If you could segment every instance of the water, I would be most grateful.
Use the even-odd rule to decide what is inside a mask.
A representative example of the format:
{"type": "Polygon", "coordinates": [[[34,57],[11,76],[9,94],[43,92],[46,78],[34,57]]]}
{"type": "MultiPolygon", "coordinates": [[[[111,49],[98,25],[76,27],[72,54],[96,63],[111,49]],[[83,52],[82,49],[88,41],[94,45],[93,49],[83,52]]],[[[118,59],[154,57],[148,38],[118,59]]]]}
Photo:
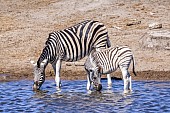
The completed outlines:
{"type": "Polygon", "coordinates": [[[113,81],[113,87],[110,89],[107,88],[107,81],[102,79],[103,88],[101,92],[91,91],[93,92],[86,92],[86,80],[78,81],[62,81],[62,89],[60,93],[55,90],[55,82],[52,80],[46,80],[41,89],[42,90],[36,92],[32,91],[32,86],[33,82],[28,80],[22,80],[20,81],[4,82],[0,83],[0,112],[6,112],[11,113],[20,112],[32,112],[36,113],[42,112],[40,113],[46,112],[77,113],[86,113],[99,112],[110,113],[108,112],[117,113],[136,113],[134,112],[143,113],[151,113],[149,112],[158,113],[170,113],[170,86],[169,82],[147,81],[132,81],[133,86],[133,92],[128,94],[123,94],[123,81],[113,81]]]}

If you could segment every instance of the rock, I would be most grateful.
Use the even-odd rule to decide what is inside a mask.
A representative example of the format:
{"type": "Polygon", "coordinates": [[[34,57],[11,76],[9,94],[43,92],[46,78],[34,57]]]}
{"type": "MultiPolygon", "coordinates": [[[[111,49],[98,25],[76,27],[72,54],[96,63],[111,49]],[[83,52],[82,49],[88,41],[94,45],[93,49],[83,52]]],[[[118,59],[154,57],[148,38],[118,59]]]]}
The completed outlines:
{"type": "Polygon", "coordinates": [[[66,66],[73,66],[74,64],[74,62],[68,62],[67,61],[66,66]]]}
{"type": "Polygon", "coordinates": [[[75,66],[84,66],[84,62],[82,62],[78,61],[80,62],[75,62],[75,66]]]}
{"type": "Polygon", "coordinates": [[[141,24],[141,21],[133,21],[128,23],[127,22],[126,26],[130,26],[134,25],[141,24]]]}
{"type": "Polygon", "coordinates": [[[4,74],[0,74],[0,81],[8,81],[10,79],[10,75],[4,74]]]}
{"type": "Polygon", "coordinates": [[[155,13],[154,12],[150,12],[150,15],[155,15],[155,13]]]}
{"type": "Polygon", "coordinates": [[[76,62],[68,62],[67,61],[66,66],[84,66],[84,62],[78,61],[76,62]]]}
{"type": "Polygon", "coordinates": [[[162,24],[161,24],[157,22],[149,24],[149,29],[158,29],[162,28],[162,24]]]}
{"type": "Polygon", "coordinates": [[[154,30],[147,32],[141,39],[141,41],[140,41],[142,45],[142,47],[147,48],[154,49],[158,49],[156,50],[161,49],[166,50],[170,50],[170,30],[154,30]]]}
{"type": "Polygon", "coordinates": [[[122,28],[115,26],[112,27],[119,30],[121,30],[122,28]]]}

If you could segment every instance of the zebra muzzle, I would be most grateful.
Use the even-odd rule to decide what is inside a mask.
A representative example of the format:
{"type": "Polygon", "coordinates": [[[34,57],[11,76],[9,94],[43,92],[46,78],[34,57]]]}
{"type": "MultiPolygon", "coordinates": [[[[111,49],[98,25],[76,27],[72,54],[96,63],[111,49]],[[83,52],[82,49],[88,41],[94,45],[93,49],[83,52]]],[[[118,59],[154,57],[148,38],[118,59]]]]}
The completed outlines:
{"type": "Polygon", "coordinates": [[[100,91],[102,89],[102,85],[100,84],[95,84],[94,87],[97,91],[100,91]]]}
{"type": "Polygon", "coordinates": [[[39,90],[40,86],[37,80],[36,82],[34,82],[33,86],[33,90],[39,90]]]}

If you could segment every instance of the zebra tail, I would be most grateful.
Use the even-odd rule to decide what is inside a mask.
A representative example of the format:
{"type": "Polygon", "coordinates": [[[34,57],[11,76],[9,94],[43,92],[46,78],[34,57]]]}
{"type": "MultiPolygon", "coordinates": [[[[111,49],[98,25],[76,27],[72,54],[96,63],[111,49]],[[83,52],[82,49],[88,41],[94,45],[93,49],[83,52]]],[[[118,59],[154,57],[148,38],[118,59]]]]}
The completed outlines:
{"type": "Polygon", "coordinates": [[[107,37],[107,48],[111,47],[111,43],[109,37],[107,37]]]}
{"type": "Polygon", "coordinates": [[[137,76],[136,72],[135,71],[135,61],[134,56],[132,56],[132,60],[133,64],[132,70],[135,76],[137,76]]]}

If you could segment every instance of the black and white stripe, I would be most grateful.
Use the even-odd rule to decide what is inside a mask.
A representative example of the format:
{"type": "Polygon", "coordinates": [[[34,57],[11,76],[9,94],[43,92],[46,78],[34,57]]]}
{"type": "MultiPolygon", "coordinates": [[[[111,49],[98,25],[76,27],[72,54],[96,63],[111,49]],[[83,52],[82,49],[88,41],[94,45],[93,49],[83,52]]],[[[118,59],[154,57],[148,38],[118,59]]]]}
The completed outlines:
{"type": "MultiPolygon", "coordinates": [[[[132,60],[133,64],[132,72],[136,75],[135,70],[135,65],[134,56],[131,50],[126,46],[122,46],[120,47],[115,47],[117,48],[110,47],[110,48],[99,51],[95,51],[95,50],[91,52],[90,56],[88,58],[85,63],[85,68],[88,73],[93,72],[94,74],[98,72],[100,72],[97,74],[108,74],[117,70],[117,68],[120,68],[122,72],[123,76],[123,79],[126,79],[130,77],[130,75],[128,71],[128,69],[132,60]]],[[[127,89],[131,89],[131,83],[130,83],[128,88],[124,88],[127,89]]],[[[89,80],[90,78],[92,82],[93,77],[89,75],[89,80]]],[[[97,77],[101,77],[98,75],[92,75],[96,78],[97,77]]],[[[131,82],[131,80],[128,81],[131,82]]]]}
{"type": "Polygon", "coordinates": [[[105,48],[110,47],[110,42],[108,37],[108,33],[106,27],[101,23],[97,21],[96,21],[89,20],[85,21],[76,25],[63,30],[54,32],[49,34],[49,36],[46,42],[46,45],[37,63],[38,63],[38,66],[44,59],[48,59],[48,62],[52,63],[58,59],[59,58],[63,60],[64,61],[71,61],[69,62],[80,60],[91,52],[93,46],[100,48],[105,48]]]}
{"type": "MultiPolygon", "coordinates": [[[[60,88],[61,84],[60,83],[60,70],[62,61],[68,61],[70,62],[77,61],[83,58],[88,55],[89,55],[93,48],[93,47],[102,48],[106,48],[110,47],[110,41],[108,37],[108,32],[105,26],[101,23],[97,21],[89,20],[88,20],[63,30],[50,33],[48,38],[45,44],[45,46],[36,64],[35,63],[31,63],[34,65],[34,70],[37,70],[37,68],[41,68],[41,72],[34,73],[34,78],[35,78],[42,75],[39,73],[43,73],[43,76],[45,76],[44,71],[48,63],[51,63],[55,72],[56,77],[55,78],[57,88],[61,89],[60,88]],[[45,63],[41,63],[44,61],[45,59],[45,63]],[[42,65],[43,67],[40,66],[42,65]]],[[[37,79],[33,81],[35,82],[33,83],[37,83],[37,80],[40,85],[38,86],[41,86],[43,82],[41,82],[41,81],[37,79]]],[[[38,87],[34,86],[34,90],[35,89],[38,87]]],[[[44,79],[43,81],[45,80],[45,77],[43,77],[44,79]]]]}

